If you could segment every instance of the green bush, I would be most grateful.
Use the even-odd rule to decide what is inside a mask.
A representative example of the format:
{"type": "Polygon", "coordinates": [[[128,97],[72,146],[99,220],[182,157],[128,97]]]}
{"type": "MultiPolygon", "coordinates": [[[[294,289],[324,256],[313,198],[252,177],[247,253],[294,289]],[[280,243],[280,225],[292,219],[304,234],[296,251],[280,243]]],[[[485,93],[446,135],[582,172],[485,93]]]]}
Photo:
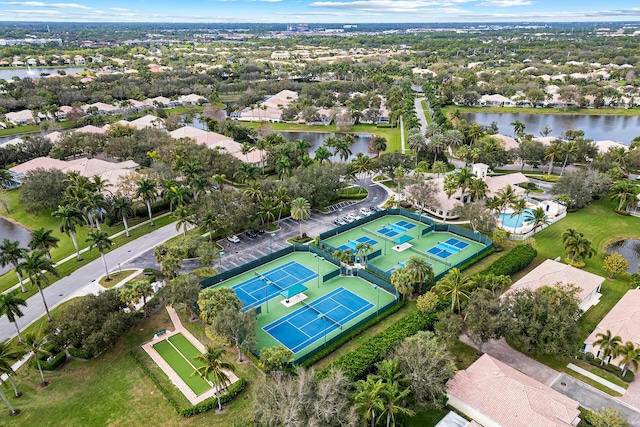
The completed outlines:
{"type": "Polygon", "coordinates": [[[631,215],[628,211],[624,210],[617,210],[616,208],[615,213],[622,216],[629,216],[631,215]]]}
{"type": "Polygon", "coordinates": [[[590,352],[587,352],[585,356],[586,360],[592,363],[595,358],[594,354],[590,352]]]}
{"type": "Polygon", "coordinates": [[[520,271],[529,265],[537,255],[537,251],[531,246],[522,244],[513,248],[511,251],[502,256],[482,272],[480,273],[486,275],[490,274],[499,275],[506,275],[510,276],[520,271]]]}
{"type": "Polygon", "coordinates": [[[371,371],[376,363],[382,359],[398,344],[405,338],[415,334],[420,331],[432,327],[435,322],[437,317],[432,314],[424,314],[419,312],[415,312],[398,321],[384,331],[368,340],[355,350],[338,358],[317,375],[322,378],[326,376],[332,366],[340,367],[347,377],[354,381],[363,377],[371,371]]]}
{"type": "Polygon", "coordinates": [[[404,305],[400,304],[395,304],[375,317],[349,332],[333,342],[328,346],[309,357],[299,364],[301,366],[305,367],[310,367],[338,349],[346,343],[357,337],[362,333],[397,311],[401,309],[404,305]]]}
{"type": "MultiPolygon", "coordinates": [[[[67,353],[63,351],[61,352],[52,352],[53,354],[51,360],[49,361],[46,360],[50,357],[46,355],[42,355],[39,357],[40,361],[40,365],[43,370],[48,371],[54,371],[66,361],[67,357],[67,353]]],[[[34,368],[37,368],[37,362],[33,358],[31,363],[34,368]]]]}
{"type": "Polygon", "coordinates": [[[88,360],[89,359],[91,359],[95,356],[82,350],[74,347],[70,347],[69,346],[68,351],[70,355],[76,358],[88,360]]]}

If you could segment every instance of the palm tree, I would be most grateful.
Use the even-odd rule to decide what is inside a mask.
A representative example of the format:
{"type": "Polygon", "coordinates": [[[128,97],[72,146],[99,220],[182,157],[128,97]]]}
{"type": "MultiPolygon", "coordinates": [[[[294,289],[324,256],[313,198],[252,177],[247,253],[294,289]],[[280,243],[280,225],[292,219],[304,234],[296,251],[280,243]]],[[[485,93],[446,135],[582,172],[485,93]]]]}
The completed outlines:
{"type": "Polygon", "coordinates": [[[438,281],[435,288],[437,291],[441,292],[444,297],[450,297],[452,303],[451,308],[452,312],[456,306],[460,313],[461,299],[469,299],[469,290],[473,283],[472,277],[467,276],[463,276],[461,272],[458,268],[452,268],[443,278],[438,281]]]}
{"type": "Polygon", "coordinates": [[[209,376],[211,376],[213,381],[212,381],[217,390],[218,398],[218,409],[222,411],[222,406],[220,398],[221,391],[226,385],[232,383],[225,371],[235,372],[235,366],[231,363],[227,362],[222,358],[227,351],[222,347],[215,347],[207,345],[205,353],[196,357],[197,360],[203,362],[203,365],[195,369],[191,375],[199,374],[204,379],[208,381],[209,376]]]}
{"type": "Polygon", "coordinates": [[[7,188],[8,184],[12,181],[12,176],[7,169],[0,169],[0,188],[7,188]]]}
{"type": "Polygon", "coordinates": [[[344,138],[340,139],[339,138],[334,147],[334,154],[338,155],[342,161],[346,161],[352,154],[352,152],[350,148],[350,145],[346,139],[344,138]]]}
{"type": "Polygon", "coordinates": [[[403,297],[403,302],[406,301],[406,296],[412,293],[413,287],[413,280],[411,275],[407,272],[405,268],[398,268],[392,271],[390,280],[392,284],[396,289],[403,297]]]}
{"type": "Polygon", "coordinates": [[[370,157],[361,152],[352,160],[352,164],[355,172],[363,178],[365,174],[372,170],[374,166],[373,161],[370,157]]]}
{"type": "Polygon", "coordinates": [[[275,220],[275,211],[276,207],[274,205],[273,199],[269,197],[264,197],[260,202],[259,206],[258,215],[260,216],[263,227],[264,227],[265,223],[275,220]]]}
{"type": "Polygon", "coordinates": [[[186,182],[192,182],[196,178],[202,174],[203,170],[202,164],[197,160],[193,160],[187,161],[182,165],[182,172],[185,176],[186,182]]]}
{"type": "Polygon", "coordinates": [[[514,226],[514,234],[516,231],[517,225],[520,221],[520,219],[522,215],[527,207],[527,205],[526,200],[522,199],[523,198],[518,198],[511,206],[514,212],[510,215],[511,219],[512,217],[517,215],[518,219],[515,225],[514,226]]]}
{"type": "Polygon", "coordinates": [[[182,227],[183,231],[183,236],[186,236],[187,228],[189,224],[195,224],[194,218],[190,211],[187,207],[183,205],[179,205],[174,211],[172,215],[176,220],[176,232],[182,227]]]}
{"type": "Polygon", "coordinates": [[[153,181],[149,179],[143,177],[137,182],[136,197],[141,198],[146,205],[151,226],[155,225],[153,221],[152,215],[151,202],[156,200],[157,196],[157,184],[153,181]]]}
{"type": "Polygon", "coordinates": [[[593,347],[598,346],[602,352],[601,365],[603,365],[606,358],[610,356],[614,358],[618,356],[619,347],[622,343],[622,339],[619,335],[613,336],[611,330],[607,330],[606,333],[600,333],[596,334],[597,340],[593,342],[593,347]]]}
{"type": "Polygon", "coordinates": [[[179,206],[184,206],[188,201],[190,197],[187,188],[182,186],[176,185],[172,185],[163,191],[162,195],[164,199],[169,201],[170,206],[170,210],[173,211],[179,206]]]}
{"type": "Polygon", "coordinates": [[[283,179],[284,177],[288,177],[290,176],[294,166],[290,158],[286,155],[282,155],[277,159],[275,167],[278,175],[279,179],[283,179]]]}
{"type": "Polygon", "coordinates": [[[384,409],[387,415],[386,423],[386,427],[396,426],[395,418],[397,414],[404,415],[408,417],[412,417],[416,414],[414,411],[402,405],[411,393],[411,389],[409,387],[401,388],[399,384],[386,383],[382,394],[384,405],[384,409]]]}
{"type": "MultiPolygon", "coordinates": [[[[264,195],[262,191],[260,182],[256,181],[252,181],[244,191],[244,193],[248,196],[255,202],[260,201],[263,197],[264,195]]],[[[278,188],[282,188],[284,187],[280,187],[278,188]]]]}
{"type": "Polygon", "coordinates": [[[562,144],[561,149],[563,155],[564,153],[564,160],[560,175],[562,176],[566,166],[570,159],[578,153],[578,147],[574,141],[569,141],[562,144]]]}
{"type": "Polygon", "coordinates": [[[84,211],[91,229],[93,229],[94,220],[98,230],[100,230],[100,223],[98,219],[109,206],[102,194],[87,191],[82,199],[78,203],[77,207],[84,211]]]}
{"type": "Polygon", "coordinates": [[[434,278],[434,273],[433,269],[426,259],[412,254],[407,261],[404,268],[413,280],[413,282],[418,284],[418,294],[422,294],[422,289],[424,284],[433,282],[434,278]]]}
{"type": "Polygon", "coordinates": [[[373,376],[369,376],[366,380],[359,380],[355,385],[356,391],[353,397],[355,409],[360,412],[365,420],[370,421],[370,427],[374,427],[375,426],[377,414],[381,413],[385,410],[385,406],[383,398],[383,394],[385,390],[385,384],[382,379],[375,380],[373,376]]]}
{"type": "Polygon", "coordinates": [[[14,398],[18,398],[22,395],[18,391],[16,386],[11,376],[11,375],[15,373],[12,367],[12,363],[16,360],[21,356],[22,352],[17,350],[12,346],[10,344],[8,340],[4,342],[0,343],[0,375],[6,374],[11,385],[14,391],[14,398]]]}
{"type": "Polygon", "coordinates": [[[579,236],[583,236],[583,233],[581,233],[574,229],[570,228],[561,234],[563,244],[566,245],[569,240],[572,239],[576,238],[579,236]]]}
{"type": "Polygon", "coordinates": [[[626,376],[627,371],[630,369],[635,373],[637,373],[640,366],[640,347],[636,347],[633,342],[628,341],[624,345],[620,345],[617,349],[617,353],[622,356],[621,363],[623,364],[623,368],[622,377],[626,376]]]}
{"type": "Polygon", "coordinates": [[[53,230],[48,230],[43,227],[32,231],[30,241],[28,245],[31,250],[40,249],[45,250],[48,258],[51,259],[50,248],[57,248],[58,246],[59,239],[52,235],[53,230]]]}
{"type": "Polygon", "coordinates": [[[421,152],[427,150],[427,144],[425,138],[420,131],[420,129],[410,129],[409,134],[407,142],[409,147],[416,155],[416,166],[421,152]]]}
{"type": "Polygon", "coordinates": [[[366,260],[367,254],[373,250],[373,246],[370,243],[360,242],[358,243],[357,243],[355,248],[356,254],[360,255],[361,257],[364,261],[365,267],[366,265],[366,260]]]}
{"type": "Polygon", "coordinates": [[[245,184],[249,181],[255,180],[259,174],[259,169],[253,165],[249,163],[242,163],[235,173],[234,178],[237,182],[245,184]]]}
{"type": "Polygon", "coordinates": [[[471,186],[472,183],[475,179],[475,175],[467,168],[465,167],[455,174],[455,176],[458,186],[461,190],[462,196],[464,202],[464,197],[467,189],[471,186]]]}
{"type": "Polygon", "coordinates": [[[379,157],[381,151],[385,151],[387,148],[387,141],[385,137],[381,136],[377,135],[379,136],[375,136],[371,142],[373,148],[376,152],[377,156],[379,157]]]}
{"type": "Polygon", "coordinates": [[[571,255],[571,263],[573,264],[576,259],[589,258],[596,254],[596,250],[591,247],[592,242],[586,238],[584,236],[582,233],[578,233],[574,236],[569,236],[564,240],[565,250],[567,255],[571,255]]]}
{"type": "Polygon", "coordinates": [[[197,202],[199,195],[204,194],[210,189],[211,184],[209,178],[203,175],[198,175],[189,180],[189,185],[191,189],[192,193],[193,200],[197,202]]]}
{"type": "Polygon", "coordinates": [[[49,273],[55,276],[58,276],[57,271],[52,261],[45,256],[45,251],[39,250],[35,250],[27,254],[24,255],[24,261],[18,265],[18,269],[29,277],[30,281],[36,285],[41,296],[49,322],[52,321],[44,295],[42,287],[43,282],[48,283],[48,279],[45,273],[49,273]]]}
{"type": "Polygon", "coordinates": [[[609,195],[611,200],[618,200],[619,204],[617,210],[619,211],[623,209],[628,200],[631,200],[635,196],[636,186],[634,182],[628,179],[623,179],[616,182],[610,189],[609,195]]]}
{"type": "Polygon", "coordinates": [[[444,135],[441,133],[435,133],[430,139],[428,146],[429,151],[434,154],[434,164],[437,160],[438,155],[442,154],[447,146],[447,142],[444,135]]]}
{"type": "Polygon", "coordinates": [[[471,183],[469,187],[469,193],[468,191],[469,196],[474,200],[480,200],[485,197],[488,190],[488,186],[484,180],[480,178],[475,178],[477,179],[472,179],[471,183]]]}
{"type": "Polygon", "coordinates": [[[286,188],[282,187],[278,187],[274,193],[273,192],[273,196],[274,206],[279,209],[278,220],[278,224],[279,224],[283,211],[288,205],[291,200],[286,188]]]}
{"type": "Polygon", "coordinates": [[[226,179],[226,175],[224,174],[215,174],[212,178],[213,181],[219,185],[219,189],[222,190],[223,188],[224,183],[226,179]]]}
{"type": "Polygon", "coordinates": [[[291,217],[295,220],[299,221],[300,232],[300,236],[302,236],[302,229],[301,227],[302,221],[310,217],[311,213],[311,208],[309,203],[306,199],[302,197],[297,198],[292,200],[290,206],[291,213],[291,217]]]}
{"type": "Polygon", "coordinates": [[[20,307],[26,307],[27,305],[26,301],[18,296],[17,290],[1,293],[0,294],[0,316],[5,313],[9,322],[14,323],[20,343],[24,341],[17,323],[17,317],[21,317],[24,315],[20,307]]]}
{"type": "Polygon", "coordinates": [[[109,237],[108,233],[100,231],[96,231],[94,232],[90,232],[86,240],[90,245],[88,250],[92,250],[95,246],[100,253],[103,263],[105,271],[106,278],[107,282],[111,280],[106,262],[106,260],[104,256],[104,252],[110,249],[113,243],[109,237]]]}
{"type": "Polygon", "coordinates": [[[50,352],[44,349],[44,346],[46,342],[44,338],[33,333],[25,334],[25,340],[24,344],[27,351],[31,353],[31,357],[35,357],[36,362],[42,381],[40,385],[42,387],[46,387],[49,383],[45,379],[40,362],[40,355],[50,355],[50,352]]]}
{"type": "Polygon", "coordinates": [[[60,231],[71,237],[76,253],[78,261],[82,261],[75,234],[76,230],[76,226],[82,222],[82,213],[76,208],[68,204],[64,206],[58,206],[58,209],[52,213],[52,216],[61,219],[60,227],[60,231]]]}
{"type": "Polygon", "coordinates": [[[517,136],[521,135],[524,131],[526,127],[522,122],[518,120],[513,120],[515,121],[509,124],[514,127],[514,137],[517,136]]]}
{"type": "Polygon", "coordinates": [[[538,227],[541,227],[550,223],[550,222],[543,208],[539,207],[532,211],[531,221],[533,224],[533,232],[535,233],[538,227]]]}
{"type": "Polygon", "coordinates": [[[402,183],[406,175],[406,169],[402,166],[397,166],[394,170],[393,172],[395,177],[397,181],[398,188],[397,190],[398,194],[400,194],[401,188],[402,183]]]}
{"type": "Polygon", "coordinates": [[[501,209],[503,213],[506,211],[507,206],[511,205],[516,201],[518,196],[512,186],[509,183],[507,186],[496,193],[496,196],[499,198],[500,202],[501,209]]]}
{"type": "Polygon", "coordinates": [[[549,160],[549,165],[548,174],[550,175],[553,170],[554,161],[561,158],[562,152],[562,148],[560,142],[554,142],[547,147],[544,158],[549,160]]]}
{"type": "Polygon", "coordinates": [[[435,173],[438,178],[441,174],[445,174],[447,171],[447,165],[448,164],[443,161],[435,161],[432,166],[432,173],[435,173]]]}
{"type": "Polygon", "coordinates": [[[208,210],[205,214],[198,219],[198,225],[202,231],[209,234],[209,241],[213,243],[213,232],[218,228],[218,224],[216,214],[208,210]]]}
{"type": "Polygon", "coordinates": [[[23,282],[22,276],[20,272],[17,268],[19,262],[22,258],[24,251],[25,250],[19,247],[20,243],[18,240],[14,241],[4,238],[0,247],[0,266],[5,267],[10,264],[15,270],[19,280],[23,293],[28,292],[23,282]]]}
{"type": "Polygon", "coordinates": [[[314,157],[321,165],[325,160],[329,160],[332,155],[330,151],[323,145],[319,147],[314,151],[314,157]]]}
{"type": "Polygon", "coordinates": [[[113,213],[117,218],[122,220],[125,228],[126,237],[130,237],[130,235],[127,218],[130,216],[134,215],[134,213],[131,200],[124,196],[123,197],[119,197],[113,200],[113,213]]]}
{"type": "Polygon", "coordinates": [[[153,289],[150,282],[147,280],[139,280],[130,285],[131,289],[136,296],[136,301],[142,299],[143,303],[144,312],[144,316],[148,317],[147,297],[153,295],[153,289]]]}

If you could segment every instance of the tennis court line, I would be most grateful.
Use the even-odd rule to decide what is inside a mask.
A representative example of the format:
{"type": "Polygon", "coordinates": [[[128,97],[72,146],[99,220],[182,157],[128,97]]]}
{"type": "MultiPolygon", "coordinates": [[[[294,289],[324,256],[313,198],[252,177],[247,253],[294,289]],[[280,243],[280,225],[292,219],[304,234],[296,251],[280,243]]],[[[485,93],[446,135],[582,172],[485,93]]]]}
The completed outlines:
{"type": "MultiPolygon", "coordinates": [[[[166,339],[166,340],[187,363],[196,371],[197,369],[191,362],[175,345],[170,339],[170,337],[166,339]]],[[[199,376],[206,381],[211,387],[213,387],[213,383],[206,378],[201,375],[199,376]]],[[[173,336],[176,334],[172,335],[173,336]]]]}

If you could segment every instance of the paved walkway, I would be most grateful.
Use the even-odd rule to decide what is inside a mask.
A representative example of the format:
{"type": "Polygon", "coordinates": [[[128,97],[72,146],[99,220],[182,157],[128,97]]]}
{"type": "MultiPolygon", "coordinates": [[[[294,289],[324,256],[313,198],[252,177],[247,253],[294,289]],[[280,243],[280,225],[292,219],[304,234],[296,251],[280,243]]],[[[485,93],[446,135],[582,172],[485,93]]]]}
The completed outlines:
{"type": "Polygon", "coordinates": [[[599,383],[620,394],[620,395],[624,395],[626,393],[626,389],[611,382],[599,376],[594,374],[591,372],[571,363],[566,366],[570,369],[594,381],[599,383]]]}
{"type": "Polygon", "coordinates": [[[400,122],[401,142],[401,150],[402,154],[405,154],[406,152],[405,141],[405,137],[403,121],[403,117],[401,115],[400,117],[400,122]]]}
{"type": "Polygon", "coordinates": [[[414,101],[414,105],[416,112],[416,114],[419,120],[422,132],[424,133],[426,131],[428,124],[427,125],[426,115],[424,110],[422,106],[422,101],[425,101],[425,98],[415,98],[414,101]]]}
{"type": "MultiPolygon", "coordinates": [[[[168,331],[159,337],[155,336],[152,340],[142,345],[144,350],[165,373],[176,387],[182,392],[193,406],[211,397],[215,397],[218,393],[218,387],[213,387],[200,395],[196,395],[186,383],[160,355],[153,346],[158,343],[180,333],[186,337],[200,352],[204,353],[206,350],[205,346],[190,333],[182,324],[175,310],[170,306],[165,306],[168,312],[174,327],[174,331],[168,331]]],[[[223,371],[228,377],[232,384],[238,381],[238,377],[233,373],[229,371],[223,371]]]]}
{"type": "MultiPolygon", "coordinates": [[[[483,346],[483,351],[493,357],[563,394],[579,402],[581,406],[590,409],[599,409],[605,407],[610,407],[618,410],[623,417],[633,426],[640,426],[640,409],[632,406],[627,402],[609,395],[573,377],[555,370],[525,355],[510,347],[504,339],[490,341],[483,346]]],[[[463,335],[460,339],[472,347],[477,348],[469,338],[463,335]]]]}

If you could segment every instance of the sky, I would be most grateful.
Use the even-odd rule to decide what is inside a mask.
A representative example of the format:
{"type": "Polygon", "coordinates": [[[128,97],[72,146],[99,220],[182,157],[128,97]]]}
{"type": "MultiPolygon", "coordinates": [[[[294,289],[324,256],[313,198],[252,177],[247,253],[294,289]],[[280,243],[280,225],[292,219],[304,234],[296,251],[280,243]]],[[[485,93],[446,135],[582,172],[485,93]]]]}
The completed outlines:
{"type": "Polygon", "coordinates": [[[415,23],[462,22],[521,22],[640,21],[640,2],[636,0],[612,1],[578,0],[176,0],[111,0],[107,1],[79,0],[67,3],[62,1],[0,1],[0,21],[89,22],[194,22],[198,23],[243,22],[273,23],[415,23]]]}

